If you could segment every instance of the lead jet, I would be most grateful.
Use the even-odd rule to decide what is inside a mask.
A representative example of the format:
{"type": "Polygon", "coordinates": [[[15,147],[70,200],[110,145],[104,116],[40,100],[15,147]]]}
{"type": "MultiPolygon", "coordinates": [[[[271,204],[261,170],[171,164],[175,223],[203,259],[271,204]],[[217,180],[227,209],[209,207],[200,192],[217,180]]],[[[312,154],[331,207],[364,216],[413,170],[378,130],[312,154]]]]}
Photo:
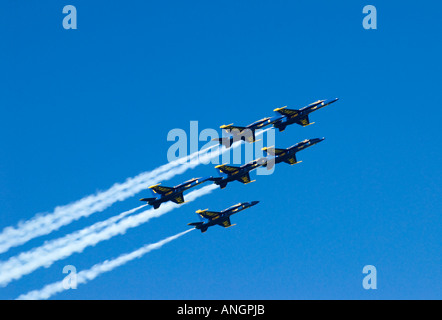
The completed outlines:
{"type": "Polygon", "coordinates": [[[219,185],[221,189],[225,188],[228,183],[236,180],[244,184],[246,184],[256,181],[250,179],[249,172],[265,164],[267,160],[264,158],[259,158],[261,159],[254,160],[246,164],[239,167],[235,166],[226,165],[226,164],[219,165],[215,167],[223,177],[213,177],[208,179],[213,180],[215,184],[219,185]]]}
{"type": "Polygon", "coordinates": [[[271,169],[275,163],[279,163],[283,162],[287,163],[291,165],[296,164],[303,161],[297,161],[296,154],[298,152],[314,145],[324,140],[326,138],[315,138],[313,139],[307,139],[296,144],[286,149],[280,149],[272,147],[266,147],[262,149],[262,150],[275,157],[270,160],[266,160],[268,161],[262,166],[267,166],[267,169],[271,169]]]}
{"type": "Polygon", "coordinates": [[[335,98],[336,99],[319,100],[304,107],[298,110],[294,109],[287,109],[287,107],[277,108],[273,110],[281,116],[276,118],[272,118],[271,122],[275,128],[278,128],[280,132],[285,130],[286,126],[296,123],[304,127],[314,123],[314,122],[310,123],[309,118],[309,114],[335,102],[339,99],[335,98]]]}
{"type": "Polygon", "coordinates": [[[219,143],[224,145],[227,147],[231,146],[232,142],[242,140],[251,143],[256,142],[255,131],[264,127],[271,124],[271,118],[267,117],[257,121],[245,127],[238,126],[234,126],[233,124],[219,126],[222,130],[223,128],[227,133],[232,135],[234,137],[226,138],[227,137],[215,139],[213,139],[219,141],[219,143]]]}
{"type": "Polygon", "coordinates": [[[207,178],[194,178],[176,186],[172,187],[162,186],[159,184],[147,187],[152,191],[153,195],[157,194],[161,195],[159,197],[143,198],[139,201],[144,201],[151,205],[156,209],[159,208],[162,203],[169,201],[179,204],[185,203],[184,199],[183,192],[198,185],[207,181],[212,181],[212,176],[207,178]]]}
{"type": "Polygon", "coordinates": [[[225,228],[230,227],[236,224],[231,225],[230,216],[241,211],[253,206],[259,203],[259,201],[253,201],[250,203],[246,202],[237,204],[231,207],[220,212],[208,211],[208,209],[195,211],[203,219],[207,220],[203,222],[195,222],[187,224],[193,226],[197,229],[202,231],[202,233],[206,232],[208,228],[215,225],[219,225],[225,228]]]}

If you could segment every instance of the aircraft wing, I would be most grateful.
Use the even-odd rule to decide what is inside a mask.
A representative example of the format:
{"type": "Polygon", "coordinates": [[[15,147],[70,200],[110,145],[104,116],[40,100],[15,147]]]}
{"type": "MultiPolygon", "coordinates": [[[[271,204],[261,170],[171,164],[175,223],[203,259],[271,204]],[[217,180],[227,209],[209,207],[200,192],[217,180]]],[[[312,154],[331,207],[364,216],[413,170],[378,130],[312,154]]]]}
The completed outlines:
{"type": "Polygon", "coordinates": [[[228,124],[230,125],[222,125],[220,128],[225,130],[228,133],[232,133],[232,131],[238,131],[238,133],[242,132],[247,127],[235,126],[232,124],[228,124]]]}
{"type": "Polygon", "coordinates": [[[254,130],[250,129],[246,128],[248,127],[235,126],[231,124],[229,125],[224,125],[220,127],[225,130],[228,133],[234,136],[242,135],[242,138],[248,142],[252,144],[255,140],[255,135],[254,130]],[[247,129],[250,131],[246,131],[244,135],[243,132],[245,130],[247,129]]]}
{"type": "Polygon", "coordinates": [[[296,123],[302,125],[303,127],[308,125],[310,124],[308,114],[307,116],[300,118],[296,121],[296,123]]]}
{"type": "Polygon", "coordinates": [[[181,204],[185,202],[184,200],[183,193],[179,193],[181,194],[177,194],[173,199],[172,197],[171,201],[178,204],[181,204]]]}
{"type": "Polygon", "coordinates": [[[296,157],[296,155],[294,155],[284,160],[284,162],[289,164],[292,165],[298,163],[296,157]]]}
{"type": "Polygon", "coordinates": [[[234,166],[224,165],[225,164],[214,167],[218,169],[222,172],[226,174],[230,174],[238,170],[239,168],[234,166]]]}
{"type": "Polygon", "coordinates": [[[247,184],[256,180],[251,181],[250,176],[248,172],[247,173],[237,178],[236,180],[245,184],[247,184]]]}
{"type": "Polygon", "coordinates": [[[205,210],[199,210],[195,213],[197,213],[202,217],[207,219],[210,220],[216,219],[220,214],[220,212],[217,212],[205,210]]]}
{"type": "Polygon", "coordinates": [[[280,155],[280,154],[285,152],[287,150],[283,149],[280,149],[272,147],[266,147],[262,149],[262,150],[267,152],[268,154],[273,155],[280,155]]]}
{"type": "Polygon", "coordinates": [[[290,117],[294,117],[294,116],[298,115],[299,111],[300,110],[292,109],[288,109],[285,107],[281,107],[283,108],[278,108],[274,109],[274,111],[282,115],[290,117]]]}
{"type": "Polygon", "coordinates": [[[174,190],[174,188],[173,187],[169,187],[161,186],[158,184],[159,185],[150,186],[149,189],[150,189],[155,193],[160,194],[162,195],[174,190]]]}
{"type": "Polygon", "coordinates": [[[235,225],[236,224],[232,225],[232,223],[231,225],[230,218],[227,218],[227,219],[220,223],[218,224],[221,226],[225,228],[230,227],[235,225]]]}

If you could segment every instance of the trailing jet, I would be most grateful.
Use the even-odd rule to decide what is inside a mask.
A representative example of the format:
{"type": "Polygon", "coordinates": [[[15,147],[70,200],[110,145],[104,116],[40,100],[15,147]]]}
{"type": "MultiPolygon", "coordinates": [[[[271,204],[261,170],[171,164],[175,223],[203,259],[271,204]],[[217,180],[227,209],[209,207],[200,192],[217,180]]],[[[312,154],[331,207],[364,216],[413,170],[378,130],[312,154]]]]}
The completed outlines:
{"type": "Polygon", "coordinates": [[[160,184],[154,185],[148,187],[154,195],[159,193],[160,197],[144,198],[140,199],[140,201],[145,201],[156,209],[160,207],[163,202],[171,201],[178,204],[181,204],[185,202],[184,199],[183,192],[189,189],[207,181],[213,181],[211,176],[207,178],[194,178],[183,183],[179,185],[172,187],[160,186],[160,184]]]}
{"type": "Polygon", "coordinates": [[[207,220],[203,222],[195,222],[187,224],[193,226],[197,229],[202,231],[202,233],[206,232],[208,228],[214,225],[219,225],[226,228],[233,226],[236,224],[231,225],[230,216],[241,211],[253,206],[259,203],[259,201],[253,201],[250,203],[246,202],[237,204],[231,207],[220,212],[208,211],[208,209],[195,211],[202,218],[207,220]]]}
{"type": "Polygon", "coordinates": [[[256,180],[250,180],[249,172],[252,170],[265,164],[267,160],[264,158],[259,158],[261,159],[254,160],[246,164],[239,167],[235,166],[225,165],[227,164],[219,165],[215,167],[224,177],[212,177],[208,179],[214,181],[215,184],[219,185],[221,189],[225,188],[228,183],[235,180],[244,183],[242,184],[247,184],[256,180]]]}
{"type": "Polygon", "coordinates": [[[279,149],[272,147],[266,147],[261,149],[271,155],[276,156],[268,161],[263,165],[270,169],[272,168],[274,163],[279,163],[283,162],[287,163],[291,165],[296,164],[302,162],[302,161],[297,162],[296,153],[299,151],[303,150],[316,144],[324,140],[326,138],[316,138],[312,139],[307,139],[296,144],[286,149],[279,149]]]}
{"type": "Polygon", "coordinates": [[[270,119],[273,125],[273,127],[278,128],[280,132],[285,130],[286,126],[295,123],[303,126],[304,127],[314,123],[314,122],[310,123],[309,118],[309,114],[335,102],[339,99],[335,98],[336,99],[319,100],[309,105],[298,110],[294,109],[287,109],[287,107],[277,108],[273,110],[278,113],[280,117],[270,119]]]}
{"type": "MultiPolygon", "coordinates": [[[[271,124],[271,118],[267,117],[257,121],[245,127],[237,126],[232,125],[234,124],[224,125],[220,126],[220,128],[225,130],[229,134],[233,135],[229,142],[241,140],[251,143],[256,142],[255,131],[264,127],[271,124]]],[[[221,138],[217,139],[214,139],[219,141],[219,142],[227,147],[225,142],[230,140],[229,138],[221,138]]]]}

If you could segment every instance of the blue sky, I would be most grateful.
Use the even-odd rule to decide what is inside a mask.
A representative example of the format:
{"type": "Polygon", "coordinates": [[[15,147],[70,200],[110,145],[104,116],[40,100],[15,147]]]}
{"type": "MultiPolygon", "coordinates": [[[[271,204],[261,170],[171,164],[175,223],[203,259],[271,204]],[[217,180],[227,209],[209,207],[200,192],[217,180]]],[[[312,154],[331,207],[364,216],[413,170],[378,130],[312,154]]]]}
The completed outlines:
{"type": "MultiPolygon", "coordinates": [[[[190,121],[198,121],[200,130],[230,123],[245,125],[272,114],[275,107],[299,108],[318,99],[340,97],[340,101],[311,115],[314,125],[308,127],[292,126],[276,136],[276,146],[287,147],[306,138],[326,137],[326,141],[298,154],[302,163],[291,167],[281,163],[271,176],[254,176],[257,181],[248,185],[234,183],[145,224],[24,277],[0,289],[0,298],[9,299],[63,278],[62,267],[72,264],[80,270],[187,229],[186,223],[196,221],[196,209],[222,210],[238,202],[260,200],[260,205],[231,217],[236,226],[228,229],[214,227],[204,234],[194,231],[169,244],[73,290],[58,294],[55,299],[408,299],[441,298],[441,212],[442,207],[440,103],[438,97],[441,86],[440,3],[428,1],[415,2],[315,1],[203,1],[131,2],[81,1],[65,2],[4,1],[0,15],[0,82],[0,229],[77,200],[167,162],[167,132],[177,127],[188,131],[190,121]],[[362,267],[373,264],[377,269],[378,290],[362,289],[362,267]],[[78,30],[63,30],[63,5],[77,6],[78,30]],[[376,5],[378,30],[364,30],[362,8],[368,4],[376,5]]],[[[128,200],[1,254],[0,261],[138,205],[138,199],[149,194],[144,191],[128,200]]],[[[216,174],[212,165],[197,167],[162,184],[175,185],[194,177],[216,174]]]]}

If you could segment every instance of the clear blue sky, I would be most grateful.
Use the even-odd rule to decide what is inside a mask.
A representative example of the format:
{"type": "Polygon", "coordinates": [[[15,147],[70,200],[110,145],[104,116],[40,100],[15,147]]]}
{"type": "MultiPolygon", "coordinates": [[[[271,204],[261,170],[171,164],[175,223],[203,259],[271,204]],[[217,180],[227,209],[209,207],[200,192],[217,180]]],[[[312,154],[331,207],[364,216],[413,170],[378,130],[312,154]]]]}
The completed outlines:
{"type": "MultiPolygon", "coordinates": [[[[75,265],[80,270],[187,229],[186,223],[196,221],[195,209],[221,210],[241,201],[261,200],[259,205],[232,217],[233,228],[214,227],[204,234],[194,231],[156,251],[70,291],[59,294],[56,299],[386,299],[442,298],[441,245],[442,182],[441,121],[441,3],[433,1],[323,1],[136,1],[130,2],[110,1],[2,1],[0,13],[0,229],[84,197],[167,162],[167,133],[174,128],[189,129],[189,121],[198,120],[200,129],[217,128],[223,123],[247,124],[272,114],[275,107],[299,108],[318,99],[340,97],[340,101],[311,115],[314,125],[308,127],[292,126],[276,136],[277,146],[286,147],[307,138],[326,137],[326,141],[298,154],[301,165],[279,165],[273,175],[255,177],[257,181],[246,186],[237,182],[141,226],[35,272],[0,289],[0,298],[9,299],[63,278],[62,266],[75,265]],[[362,289],[362,268],[369,264],[377,268],[378,290],[362,289]],[[78,30],[64,30],[62,8],[69,3],[77,7],[78,30]],[[362,8],[369,3],[377,7],[378,30],[364,30],[362,8]]],[[[149,195],[145,192],[43,237],[37,238],[0,256],[1,260],[140,204],[138,198],[149,195]]],[[[215,174],[213,166],[201,166],[162,184],[175,185],[193,177],[215,174]]]]}

